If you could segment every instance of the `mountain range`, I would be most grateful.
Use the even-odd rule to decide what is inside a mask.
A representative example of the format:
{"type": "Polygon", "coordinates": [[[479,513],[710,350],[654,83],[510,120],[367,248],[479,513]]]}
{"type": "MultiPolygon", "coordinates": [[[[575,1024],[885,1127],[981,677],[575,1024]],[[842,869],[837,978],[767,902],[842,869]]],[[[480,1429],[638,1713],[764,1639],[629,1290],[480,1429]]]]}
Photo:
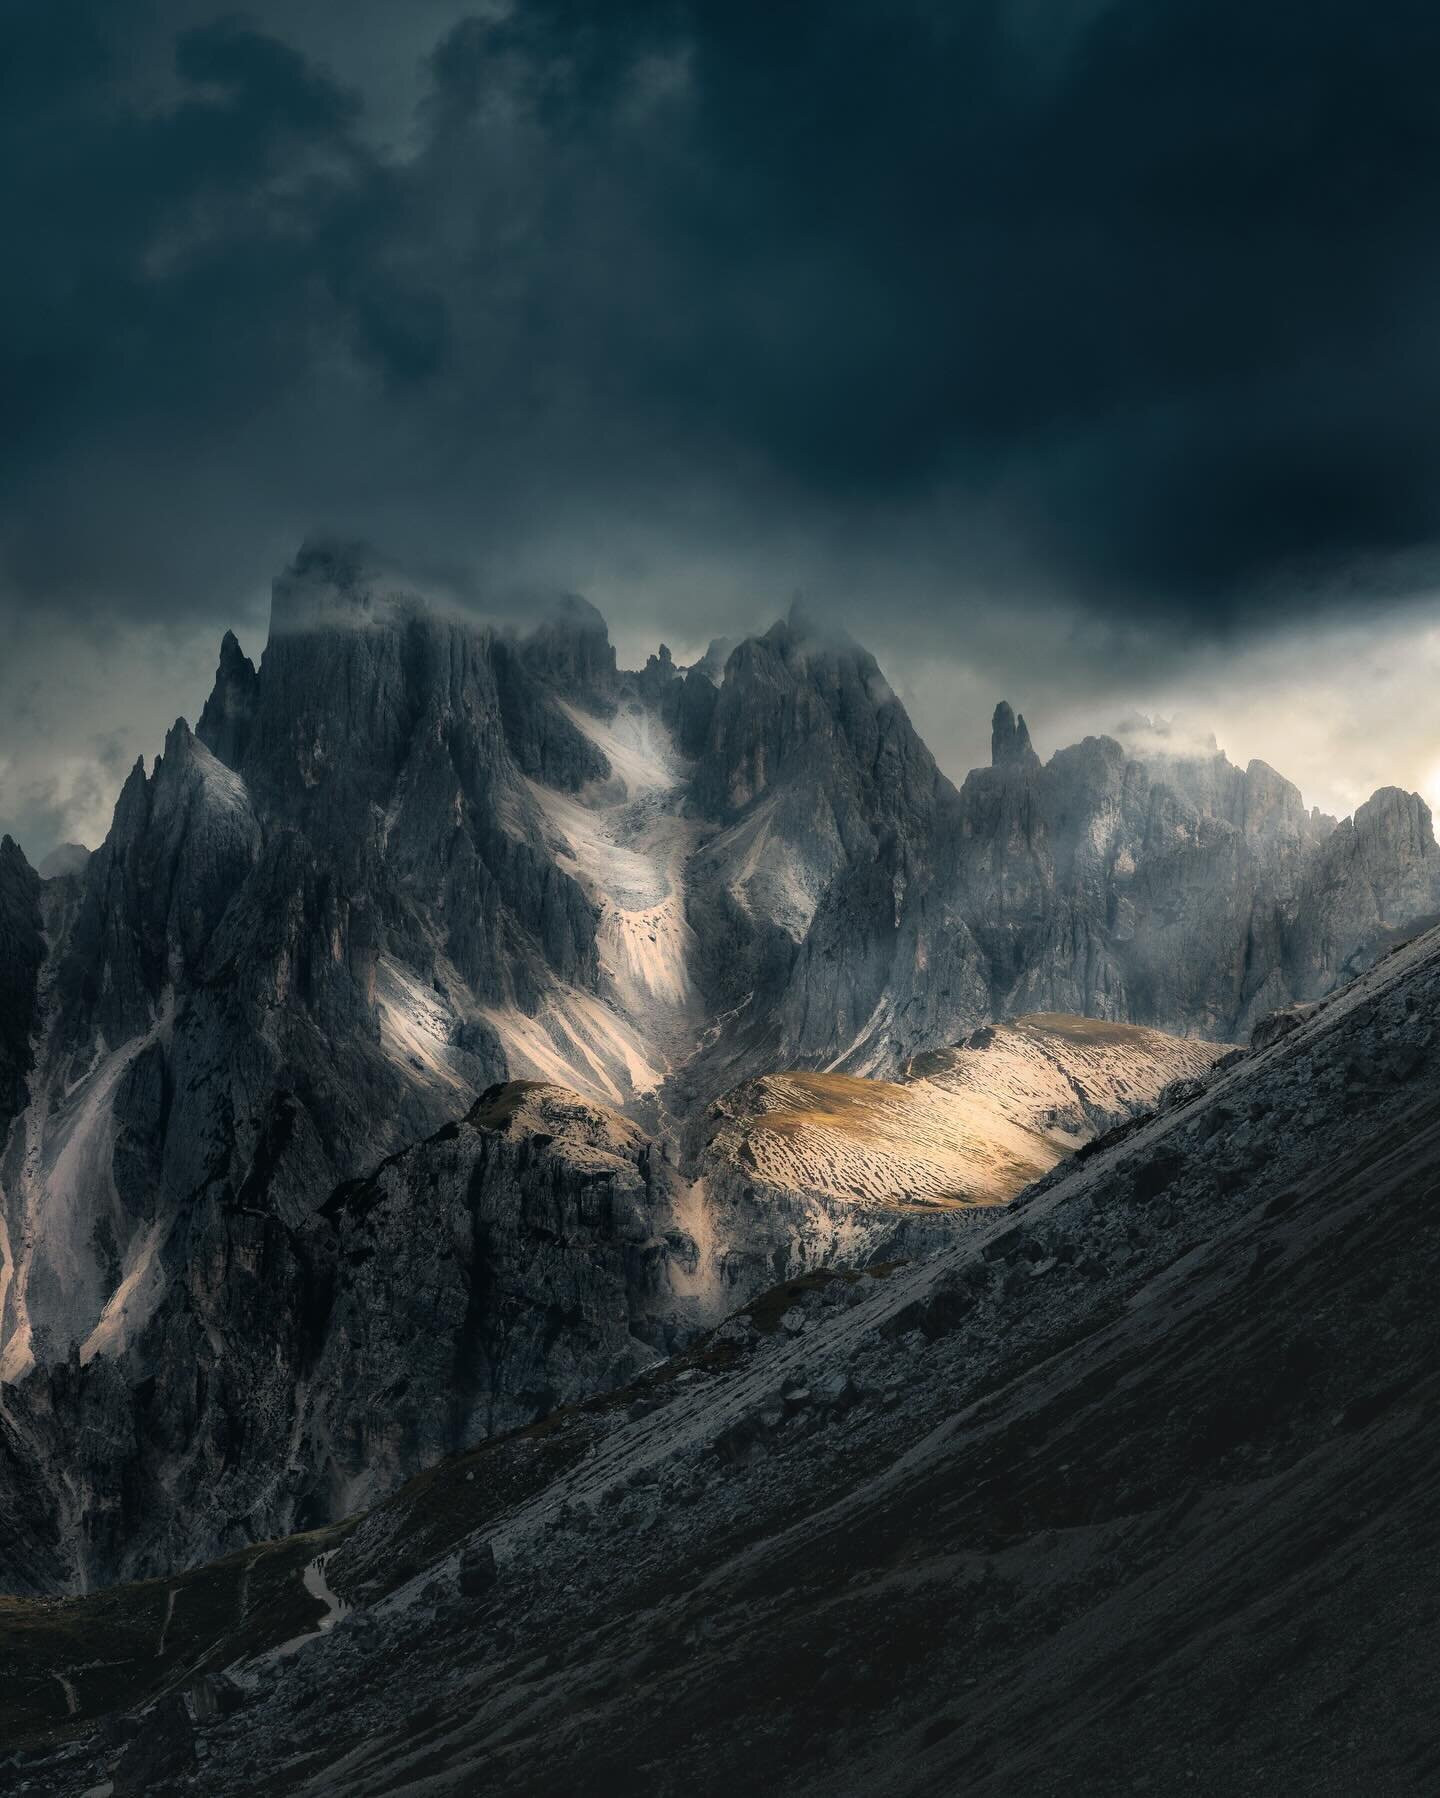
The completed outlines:
{"type": "Polygon", "coordinates": [[[796,610],[769,630],[679,668],[663,645],[640,672],[620,671],[600,614],[566,597],[522,629],[432,602],[351,545],[311,543],[275,583],[269,640],[257,667],[228,634],[205,709],[128,776],[104,844],[33,870],[8,837],[0,847],[0,1577],[11,1592],[82,1592],[118,1578],[164,1574],[287,1532],[328,1527],[442,1457],[639,1377],[779,1281],[924,1254],[950,1244],[1073,1149],[1151,1108],[1281,1009],[1319,1001],[1440,915],[1440,855],[1420,796],[1386,788],[1337,824],[1268,766],[1091,736],[1042,763],[1008,703],[994,711],[991,763],[955,787],[939,769],[871,655],[796,610]]]}

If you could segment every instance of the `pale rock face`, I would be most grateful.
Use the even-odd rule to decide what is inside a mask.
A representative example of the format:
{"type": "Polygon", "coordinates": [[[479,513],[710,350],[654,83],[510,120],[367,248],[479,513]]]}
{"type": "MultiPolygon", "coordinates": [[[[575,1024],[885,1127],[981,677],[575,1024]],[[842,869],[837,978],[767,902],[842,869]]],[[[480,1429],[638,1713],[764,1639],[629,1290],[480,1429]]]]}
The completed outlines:
{"type": "MultiPolygon", "coordinates": [[[[1090,738],[1041,765],[1011,752],[1015,731],[1003,706],[996,717],[997,763],[968,777],[930,863],[909,885],[901,918],[950,908],[958,920],[943,935],[953,957],[967,931],[976,949],[964,971],[986,989],[988,1016],[1053,1009],[1152,1025],[1232,1041],[1278,1004],[1323,993],[1392,933],[1436,910],[1440,868],[1428,815],[1417,796],[1377,796],[1345,827],[1305,810],[1297,789],[1260,762],[1238,771],[1221,758],[1135,760],[1110,738],[1090,738]]],[[[829,977],[838,991],[874,951],[855,944],[829,977]]],[[[871,945],[894,929],[877,898],[869,907],[871,945]]],[[[903,975],[886,986],[890,1007],[904,994],[903,975]]]]}
{"type": "Polygon", "coordinates": [[[1301,892],[1293,936],[1293,978],[1298,997],[1312,997],[1323,993],[1339,974],[1356,973],[1420,917],[1432,922],[1440,905],[1440,868],[1430,811],[1419,795],[1384,787],[1329,835],[1301,892]]]}
{"type": "Polygon", "coordinates": [[[41,910],[40,877],[31,869],[18,845],[8,835],[0,839],[0,1146],[13,1118],[25,1110],[29,1097],[27,1079],[33,1060],[31,1037],[34,1028],[38,995],[38,978],[45,951],[41,910]]]}
{"type": "MultiPolygon", "coordinates": [[[[13,844],[0,844],[0,1499],[21,1519],[0,1579],[49,1586],[150,1571],[332,1513],[464,1439],[622,1377],[727,1304],[797,1270],[893,1248],[900,1227],[824,1186],[748,1183],[664,1156],[718,1094],[777,1069],[884,1078],[997,1018],[1058,1011],[1232,1041],[1273,1008],[1319,996],[1440,906],[1440,872],[1429,814],[1417,797],[1386,790],[1337,829],[1264,765],[1132,753],[1094,737],[1039,764],[1022,719],[997,709],[994,764],[955,788],[939,771],[871,656],[800,615],[681,671],[666,650],[637,675],[619,672],[599,613],[570,597],[522,633],[435,609],[344,546],[314,544],[275,585],[271,635],[257,669],[229,635],[196,732],[178,721],[153,766],[131,772],[105,842],[83,866],[42,882],[13,844]],[[585,1273],[593,1170],[537,1099],[500,1135],[465,1121],[482,1091],[521,1078],[644,1137],[609,1149],[617,1232],[585,1273]],[[341,1194],[360,1181],[379,1233],[372,1245],[341,1194]],[[526,1237],[538,1179],[556,1218],[526,1237]]],[[[916,1245],[937,1220],[905,1222],[916,1245]]]]}

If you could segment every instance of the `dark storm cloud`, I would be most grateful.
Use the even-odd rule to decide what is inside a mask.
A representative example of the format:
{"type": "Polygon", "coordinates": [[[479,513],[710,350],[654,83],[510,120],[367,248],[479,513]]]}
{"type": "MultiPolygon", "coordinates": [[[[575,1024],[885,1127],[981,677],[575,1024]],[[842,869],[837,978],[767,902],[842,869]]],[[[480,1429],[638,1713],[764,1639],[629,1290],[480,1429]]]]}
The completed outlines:
{"type": "Polygon", "coordinates": [[[527,3],[449,22],[428,7],[413,42],[371,9],[281,9],[247,24],[179,4],[11,8],[0,136],[7,167],[0,316],[0,552],[11,597],[165,616],[262,578],[312,525],[362,529],[409,555],[563,568],[570,534],[632,533],[725,555],[752,579],[783,536],[786,580],[805,573],[805,540],[886,564],[947,570],[947,587],[1061,596],[1116,629],[1246,627],[1293,608],[1424,581],[1440,519],[1440,279],[1434,225],[1440,188],[1440,13],[1407,0],[1242,4],[1238,0],[775,6],[527,3]],[[420,71],[414,127],[401,141],[344,74],[349,37],[365,33],[420,71]]]}

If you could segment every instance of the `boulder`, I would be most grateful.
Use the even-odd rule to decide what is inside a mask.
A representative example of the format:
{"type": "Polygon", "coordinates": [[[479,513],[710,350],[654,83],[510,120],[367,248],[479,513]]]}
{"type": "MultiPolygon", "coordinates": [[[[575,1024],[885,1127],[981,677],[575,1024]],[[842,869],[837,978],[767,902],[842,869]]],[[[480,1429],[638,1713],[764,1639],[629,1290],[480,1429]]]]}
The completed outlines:
{"type": "Polygon", "coordinates": [[[196,1771],[194,1729],[186,1704],[177,1693],[162,1698],[140,1717],[138,1731],[122,1752],[113,1771],[112,1798],[149,1798],[163,1783],[175,1781],[196,1771]]]}
{"type": "Polygon", "coordinates": [[[1191,1078],[1182,1078],[1170,1082],[1162,1089],[1158,1103],[1158,1110],[1162,1114],[1179,1108],[1202,1096],[1206,1090],[1203,1081],[1191,1078]]]}
{"type": "Polygon", "coordinates": [[[493,1546],[487,1541],[467,1546],[462,1552],[459,1565],[458,1588],[463,1597],[474,1598],[483,1596],[493,1588],[499,1577],[493,1546]]]}
{"type": "Polygon", "coordinates": [[[1270,1047],[1295,1031],[1319,1010],[1316,1003],[1288,1005],[1261,1018],[1252,1031],[1250,1045],[1253,1053],[1270,1047]]]}

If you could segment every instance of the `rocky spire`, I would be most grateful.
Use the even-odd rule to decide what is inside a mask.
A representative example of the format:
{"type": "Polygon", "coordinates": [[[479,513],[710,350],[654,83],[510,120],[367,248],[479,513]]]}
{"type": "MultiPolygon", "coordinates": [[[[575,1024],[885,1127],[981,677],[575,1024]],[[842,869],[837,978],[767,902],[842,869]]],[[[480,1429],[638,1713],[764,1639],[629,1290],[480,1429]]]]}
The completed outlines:
{"type": "Polygon", "coordinates": [[[90,858],[91,852],[86,846],[73,842],[65,842],[55,846],[39,863],[37,871],[43,880],[79,875],[83,872],[90,858]]]}
{"type": "Polygon", "coordinates": [[[613,707],[617,677],[616,658],[603,614],[579,595],[562,592],[540,602],[539,616],[530,632],[522,638],[519,649],[520,660],[531,675],[546,686],[559,689],[601,711],[613,707]]]}
{"type": "Polygon", "coordinates": [[[992,765],[997,767],[1011,765],[1026,767],[1039,767],[1039,759],[1032,748],[1028,731],[1023,715],[1016,715],[1007,701],[1002,701],[996,706],[992,721],[992,765]]]}
{"type": "Polygon", "coordinates": [[[692,666],[692,670],[698,672],[718,687],[723,682],[725,667],[734,645],[734,639],[717,637],[711,640],[704,655],[692,666]]]}
{"type": "Polygon", "coordinates": [[[677,679],[678,673],[669,646],[662,642],[659,646],[658,653],[649,654],[645,667],[638,676],[638,685],[643,696],[652,703],[662,703],[667,688],[677,679]]]}
{"type": "Polygon", "coordinates": [[[258,699],[259,675],[249,658],[245,656],[233,631],[227,630],[222,640],[215,684],[202,712],[196,730],[199,739],[220,761],[237,769],[243,756],[258,699]]]}

